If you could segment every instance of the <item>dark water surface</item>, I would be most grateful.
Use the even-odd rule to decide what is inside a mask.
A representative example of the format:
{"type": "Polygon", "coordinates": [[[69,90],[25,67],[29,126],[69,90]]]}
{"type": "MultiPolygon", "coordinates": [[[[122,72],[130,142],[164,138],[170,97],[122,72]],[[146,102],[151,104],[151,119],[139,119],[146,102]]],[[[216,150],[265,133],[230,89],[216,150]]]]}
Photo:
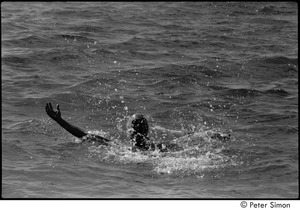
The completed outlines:
{"type": "Polygon", "coordinates": [[[2,196],[6,198],[295,198],[299,196],[298,165],[298,4],[287,2],[248,3],[204,2],[131,3],[92,2],[88,3],[72,2],[29,3],[3,2],[1,7],[2,51],[2,196]],[[137,112],[145,114],[151,126],[150,136],[153,142],[173,142],[181,146],[183,150],[165,153],[153,152],[130,152],[125,125],[127,118],[137,112]],[[62,116],[68,121],[88,131],[97,132],[115,141],[112,145],[75,144],[76,139],[60,127],[46,115],[44,107],[47,102],[60,105],[62,116]],[[213,138],[211,133],[217,132],[230,133],[231,137],[227,142],[213,138]]]}

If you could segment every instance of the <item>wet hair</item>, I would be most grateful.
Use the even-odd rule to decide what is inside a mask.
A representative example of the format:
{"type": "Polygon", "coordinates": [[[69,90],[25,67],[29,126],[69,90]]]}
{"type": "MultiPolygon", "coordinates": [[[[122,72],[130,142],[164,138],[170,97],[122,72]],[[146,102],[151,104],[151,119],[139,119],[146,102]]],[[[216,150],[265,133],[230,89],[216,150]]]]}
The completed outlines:
{"type": "Polygon", "coordinates": [[[142,134],[143,136],[147,136],[149,129],[148,123],[146,118],[141,114],[135,114],[129,118],[127,122],[127,129],[132,129],[139,134],[142,134]]]}

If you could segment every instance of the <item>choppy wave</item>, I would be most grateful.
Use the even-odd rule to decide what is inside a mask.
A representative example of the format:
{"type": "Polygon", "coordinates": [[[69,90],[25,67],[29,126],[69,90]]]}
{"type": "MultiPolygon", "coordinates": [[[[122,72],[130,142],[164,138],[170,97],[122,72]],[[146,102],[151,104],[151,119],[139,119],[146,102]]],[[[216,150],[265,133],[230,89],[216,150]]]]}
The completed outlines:
{"type": "Polygon", "coordinates": [[[109,2],[69,3],[62,2],[48,3],[13,3],[5,2],[1,5],[2,25],[2,102],[3,192],[9,197],[69,196],[82,197],[128,196],[181,197],[187,196],[204,197],[294,197],[298,192],[296,181],[298,177],[298,44],[296,4],[287,2],[270,3],[266,2],[217,2],[123,3],[117,4],[109,2]],[[131,152],[125,132],[125,126],[127,118],[136,112],[145,114],[151,126],[149,136],[153,142],[175,143],[179,145],[171,152],[131,152]],[[60,105],[63,118],[82,129],[95,132],[113,140],[112,145],[81,144],[45,114],[45,104],[49,102],[60,105]],[[231,133],[230,139],[225,141],[220,140],[217,133],[231,133]]]}

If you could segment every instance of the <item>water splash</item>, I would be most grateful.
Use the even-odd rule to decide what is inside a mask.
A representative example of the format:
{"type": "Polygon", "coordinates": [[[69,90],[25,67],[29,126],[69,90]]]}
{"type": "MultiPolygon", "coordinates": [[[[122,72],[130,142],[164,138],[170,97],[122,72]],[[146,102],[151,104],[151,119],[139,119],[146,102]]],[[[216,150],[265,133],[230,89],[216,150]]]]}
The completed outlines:
{"type": "MultiPolygon", "coordinates": [[[[96,157],[103,161],[127,164],[136,164],[151,170],[158,174],[189,175],[196,175],[202,178],[206,172],[216,171],[221,169],[234,167],[240,164],[236,156],[230,155],[230,140],[226,139],[226,141],[219,139],[214,135],[216,131],[209,129],[211,130],[204,130],[198,131],[192,134],[185,134],[178,138],[174,139],[170,142],[178,144],[183,149],[178,151],[160,152],[158,150],[152,151],[132,151],[129,145],[123,144],[117,138],[112,145],[107,147],[102,145],[89,147],[90,156],[96,157]]],[[[183,133],[181,131],[172,130],[157,126],[154,128],[175,133],[183,133]]]]}

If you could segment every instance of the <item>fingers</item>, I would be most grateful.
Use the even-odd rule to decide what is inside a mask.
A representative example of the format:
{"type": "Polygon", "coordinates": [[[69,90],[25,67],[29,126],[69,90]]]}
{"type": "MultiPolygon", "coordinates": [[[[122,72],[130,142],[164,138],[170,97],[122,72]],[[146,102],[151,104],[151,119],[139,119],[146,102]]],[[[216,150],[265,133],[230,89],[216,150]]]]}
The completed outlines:
{"type": "Polygon", "coordinates": [[[51,118],[55,120],[60,118],[61,116],[59,104],[56,105],[57,111],[54,111],[51,103],[49,102],[50,103],[46,103],[46,108],[45,106],[46,112],[51,118]]]}
{"type": "Polygon", "coordinates": [[[46,103],[46,108],[45,106],[46,109],[47,114],[50,110],[50,107],[51,103],[46,103]]]}
{"type": "MultiPolygon", "coordinates": [[[[52,112],[54,111],[51,103],[49,102],[50,103],[46,103],[46,107],[45,108],[47,113],[52,112]]],[[[58,108],[59,110],[59,105],[57,106],[58,108]]]]}
{"type": "Polygon", "coordinates": [[[47,103],[49,104],[49,107],[52,111],[53,109],[52,104],[51,103],[47,103]]]}

